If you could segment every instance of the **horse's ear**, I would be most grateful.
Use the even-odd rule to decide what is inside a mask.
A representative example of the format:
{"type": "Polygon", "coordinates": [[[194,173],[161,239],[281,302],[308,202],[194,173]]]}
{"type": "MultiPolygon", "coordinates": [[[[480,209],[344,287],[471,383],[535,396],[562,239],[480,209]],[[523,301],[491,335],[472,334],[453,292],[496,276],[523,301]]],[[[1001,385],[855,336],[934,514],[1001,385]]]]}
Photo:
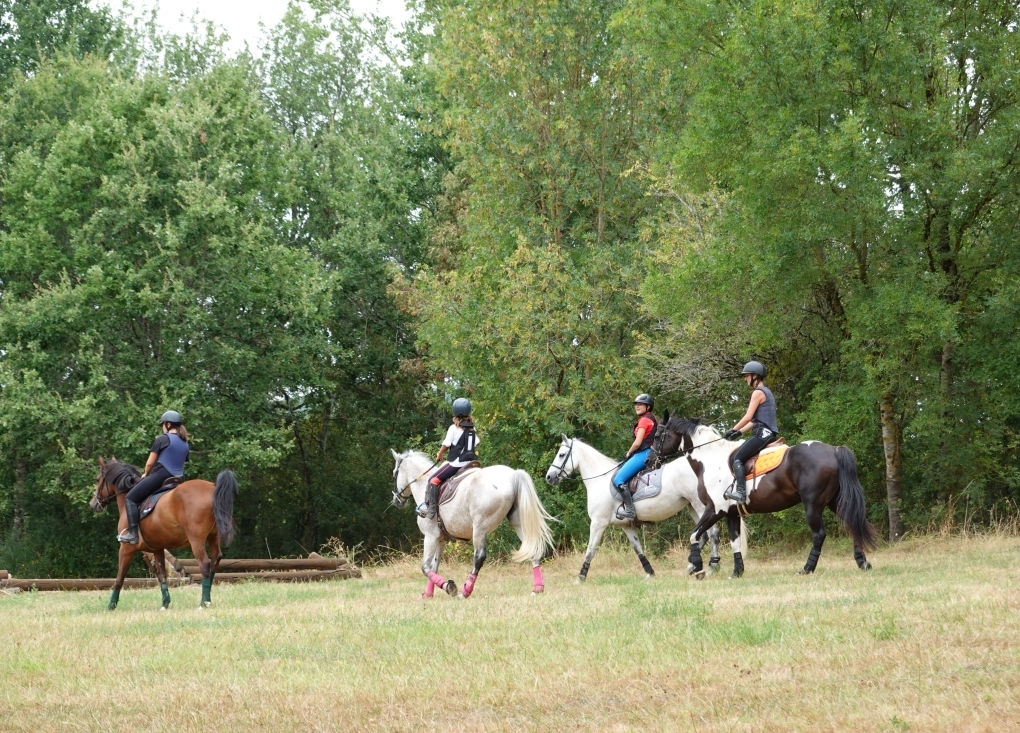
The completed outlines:
{"type": "Polygon", "coordinates": [[[565,434],[566,433],[561,433],[561,436],[564,443],[566,443],[570,440],[569,439],[565,434]]]}
{"type": "Polygon", "coordinates": [[[392,449],[390,449],[392,455],[395,460],[399,458],[399,454],[395,451],[392,449]]]}
{"type": "Polygon", "coordinates": [[[105,467],[107,465],[103,456],[99,456],[98,462],[101,467],[105,467]]]}

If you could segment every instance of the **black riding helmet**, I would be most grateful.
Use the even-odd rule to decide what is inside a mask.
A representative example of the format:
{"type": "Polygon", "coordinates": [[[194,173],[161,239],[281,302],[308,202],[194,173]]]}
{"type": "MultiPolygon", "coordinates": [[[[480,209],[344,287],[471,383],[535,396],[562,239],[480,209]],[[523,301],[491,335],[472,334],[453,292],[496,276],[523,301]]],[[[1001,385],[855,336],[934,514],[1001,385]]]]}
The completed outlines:
{"type": "Polygon", "coordinates": [[[184,422],[180,414],[176,411],[171,410],[165,412],[162,416],[159,424],[161,425],[165,423],[180,424],[184,422]]]}
{"type": "Polygon", "coordinates": [[[634,404],[643,404],[647,406],[649,410],[654,410],[654,399],[648,394],[642,393],[637,396],[634,400],[634,404]]]}
{"type": "Polygon", "coordinates": [[[767,377],[767,369],[760,361],[749,361],[744,367],[741,373],[741,377],[748,374],[756,375],[763,379],[767,377]]]}
{"type": "Polygon", "coordinates": [[[453,404],[453,413],[455,417],[469,417],[472,410],[471,402],[465,398],[457,398],[453,404]]]}

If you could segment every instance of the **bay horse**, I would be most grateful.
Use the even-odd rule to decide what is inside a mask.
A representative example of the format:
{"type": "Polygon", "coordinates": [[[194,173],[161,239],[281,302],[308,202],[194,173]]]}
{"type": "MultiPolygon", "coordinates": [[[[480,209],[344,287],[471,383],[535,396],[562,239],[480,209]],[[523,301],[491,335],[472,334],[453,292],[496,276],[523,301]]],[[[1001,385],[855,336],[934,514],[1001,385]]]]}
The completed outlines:
{"type": "MultiPolygon", "coordinates": [[[[545,477],[549,485],[555,485],[576,471],[580,474],[587,492],[587,511],[591,522],[588,546],[577,581],[585,581],[592,560],[606,530],[610,525],[620,527],[627,536],[648,578],[654,576],[654,570],[643,552],[639,531],[640,524],[659,522],[675,515],[685,508],[689,509],[695,521],[699,520],[706,508],[698,491],[698,478],[679,461],[664,466],[661,492],[656,496],[636,502],[637,520],[623,520],[616,517],[616,510],[620,503],[610,491],[611,475],[619,463],[578,439],[562,435],[562,442],[545,477]]],[[[711,544],[710,569],[715,571],[719,564],[719,529],[713,526],[708,533],[711,544]]],[[[705,573],[699,562],[698,567],[688,564],[688,572],[702,579],[705,573]]]]}
{"type": "MultiPolygon", "coordinates": [[[[418,517],[417,523],[424,537],[424,549],[421,570],[428,580],[422,598],[432,598],[436,586],[453,596],[457,595],[456,583],[437,574],[442,551],[451,539],[470,540],[474,547],[474,566],[463,587],[461,598],[468,598],[473,591],[477,577],[486,558],[487,537],[507,518],[523,544],[511,557],[516,562],[530,561],[533,568],[533,594],[544,592],[544,581],[540,563],[554,543],[548,521],[556,521],[544,510],[529,473],[502,465],[496,465],[478,469],[462,469],[461,473],[472,470],[472,474],[464,477],[452,499],[441,505],[434,519],[418,517]]],[[[392,504],[398,508],[404,507],[412,494],[417,505],[424,501],[430,470],[435,464],[426,454],[416,451],[397,453],[391,450],[395,462],[392,504]]]]}
{"type": "MultiPolygon", "coordinates": [[[[667,413],[652,446],[652,454],[665,458],[675,455],[684,457],[698,477],[698,491],[706,507],[690,538],[690,562],[696,566],[701,564],[699,538],[722,518],[727,519],[731,540],[741,534],[740,518],[749,514],[774,513],[803,503],[812,537],[812,547],[801,574],[809,574],[815,571],[826,535],[822,515],[826,506],[837,515],[854,543],[854,559],[861,570],[872,569],[863,551],[877,547],[878,534],[867,519],[864,493],[858,477],[855,456],[848,447],[830,445],[817,441],[807,441],[790,447],[780,465],[769,473],[748,481],[748,501],[743,506],[724,498],[723,494],[733,480],[730,457],[743,441],[728,442],[713,428],[696,419],[669,417],[667,413]]],[[[743,560],[739,553],[734,553],[734,577],[743,575],[743,560]]]]}
{"type": "MultiPolygon", "coordinates": [[[[117,607],[122,586],[131,561],[137,552],[152,552],[162,595],[162,610],[168,608],[171,602],[166,575],[164,551],[189,546],[198,561],[202,575],[202,593],[199,609],[211,606],[211,587],[216,568],[222,556],[221,548],[230,544],[234,536],[233,517],[233,501],[239,485],[233,472],[225,469],[219,473],[215,484],[204,480],[190,480],[182,482],[160,499],[153,511],[139,522],[139,543],[119,545],[118,572],[108,606],[111,611],[117,607]]],[[[108,462],[99,457],[100,473],[90,506],[96,513],[101,512],[116,499],[120,516],[118,527],[122,531],[127,525],[124,497],[142,475],[135,466],[112,459],[108,462]]]]}

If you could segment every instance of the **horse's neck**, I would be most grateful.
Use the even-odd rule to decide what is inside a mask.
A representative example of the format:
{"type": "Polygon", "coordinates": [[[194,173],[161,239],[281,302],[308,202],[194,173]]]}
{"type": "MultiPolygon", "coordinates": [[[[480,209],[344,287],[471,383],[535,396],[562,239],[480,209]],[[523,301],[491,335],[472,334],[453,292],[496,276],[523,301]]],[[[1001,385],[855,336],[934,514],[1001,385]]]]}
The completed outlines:
{"type": "Polygon", "coordinates": [[[421,488],[426,477],[426,473],[431,466],[432,460],[423,454],[411,454],[404,459],[407,467],[407,473],[404,481],[412,485],[412,491],[416,497],[421,488]]]}
{"type": "Polygon", "coordinates": [[[574,453],[576,457],[575,463],[582,476],[591,476],[609,469],[617,462],[606,456],[591,446],[579,441],[575,441],[574,446],[574,453]]]}

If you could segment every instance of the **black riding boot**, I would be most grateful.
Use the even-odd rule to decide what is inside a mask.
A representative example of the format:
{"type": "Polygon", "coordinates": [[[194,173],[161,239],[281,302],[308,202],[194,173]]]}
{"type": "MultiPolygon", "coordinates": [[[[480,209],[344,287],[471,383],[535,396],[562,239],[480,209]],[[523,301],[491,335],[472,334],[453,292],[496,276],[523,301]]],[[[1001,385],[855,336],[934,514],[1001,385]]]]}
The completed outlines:
{"type": "Polygon", "coordinates": [[[418,512],[419,516],[429,519],[434,519],[437,512],[437,506],[439,486],[435,485],[430,482],[427,487],[426,496],[425,501],[418,508],[418,512]]]}
{"type": "Polygon", "coordinates": [[[746,489],[746,473],[743,462],[739,460],[734,460],[733,465],[735,476],[734,485],[724,493],[724,498],[743,504],[747,502],[746,489]]]}
{"type": "Polygon", "coordinates": [[[135,502],[129,499],[125,499],[125,506],[128,523],[128,527],[117,538],[121,543],[132,544],[138,544],[139,507],[135,502]]]}
{"type": "Polygon", "coordinates": [[[617,487],[622,497],[622,505],[617,511],[616,515],[618,519],[625,520],[632,520],[636,519],[636,512],[633,497],[627,485],[617,487]]]}

